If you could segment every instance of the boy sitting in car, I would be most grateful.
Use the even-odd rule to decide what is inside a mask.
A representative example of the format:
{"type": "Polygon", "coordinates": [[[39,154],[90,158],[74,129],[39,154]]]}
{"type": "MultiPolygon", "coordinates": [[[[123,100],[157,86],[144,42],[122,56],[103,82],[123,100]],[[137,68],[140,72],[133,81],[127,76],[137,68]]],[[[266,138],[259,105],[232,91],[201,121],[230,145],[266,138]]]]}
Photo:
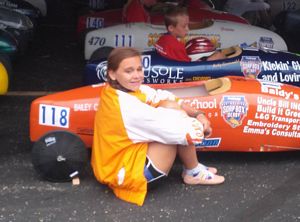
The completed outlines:
{"type": "Polygon", "coordinates": [[[167,33],[161,36],[155,45],[157,52],[164,57],[174,60],[179,61],[186,61],[186,62],[202,60],[202,61],[206,60],[210,61],[215,60],[227,58],[220,52],[215,50],[215,46],[210,42],[210,40],[204,37],[200,37],[190,40],[185,46],[178,38],[183,38],[188,34],[189,28],[189,16],[186,8],[175,6],[169,9],[166,13],[164,17],[165,25],[167,29],[167,33]]]}

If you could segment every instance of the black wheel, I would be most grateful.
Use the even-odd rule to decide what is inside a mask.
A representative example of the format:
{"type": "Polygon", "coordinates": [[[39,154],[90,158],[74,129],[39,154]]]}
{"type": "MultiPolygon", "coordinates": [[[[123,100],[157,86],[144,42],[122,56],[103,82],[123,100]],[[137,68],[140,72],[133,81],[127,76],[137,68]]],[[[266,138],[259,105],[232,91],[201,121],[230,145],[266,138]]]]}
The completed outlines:
{"type": "Polygon", "coordinates": [[[81,174],[88,160],[88,152],[82,140],[76,135],[67,131],[53,131],[48,133],[35,142],[32,151],[32,162],[34,167],[40,176],[45,179],[54,182],[63,182],[70,181],[74,177],[81,174]]]}
{"type": "Polygon", "coordinates": [[[93,52],[90,58],[90,60],[97,60],[107,58],[112,50],[115,48],[112,47],[107,46],[99,48],[93,52]]]}

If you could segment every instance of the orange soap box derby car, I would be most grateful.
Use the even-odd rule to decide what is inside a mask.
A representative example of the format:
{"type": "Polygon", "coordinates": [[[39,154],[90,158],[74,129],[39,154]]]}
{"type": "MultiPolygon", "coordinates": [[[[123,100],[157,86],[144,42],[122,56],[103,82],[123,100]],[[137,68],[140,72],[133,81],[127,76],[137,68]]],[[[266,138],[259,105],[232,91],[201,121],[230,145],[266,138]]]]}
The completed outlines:
{"type": "MultiPolygon", "coordinates": [[[[300,144],[300,88],[290,85],[240,77],[233,77],[229,76],[221,78],[204,81],[187,82],[171,84],[152,84],[151,87],[169,90],[197,109],[204,111],[211,122],[213,133],[201,143],[196,145],[199,150],[211,151],[267,152],[297,150],[300,144]]],[[[53,158],[56,163],[63,164],[69,154],[78,154],[78,159],[83,158],[85,162],[87,156],[85,147],[91,147],[93,135],[94,118],[98,105],[100,92],[104,84],[91,85],[62,92],[55,93],[38,98],[32,102],[30,113],[30,138],[33,143],[33,164],[38,171],[48,172],[49,162],[47,158],[53,158]],[[52,154],[48,153],[52,146],[56,147],[52,154]]],[[[49,180],[58,180],[56,175],[48,175],[49,180]]],[[[75,175],[79,172],[74,169],[75,175]]]]}

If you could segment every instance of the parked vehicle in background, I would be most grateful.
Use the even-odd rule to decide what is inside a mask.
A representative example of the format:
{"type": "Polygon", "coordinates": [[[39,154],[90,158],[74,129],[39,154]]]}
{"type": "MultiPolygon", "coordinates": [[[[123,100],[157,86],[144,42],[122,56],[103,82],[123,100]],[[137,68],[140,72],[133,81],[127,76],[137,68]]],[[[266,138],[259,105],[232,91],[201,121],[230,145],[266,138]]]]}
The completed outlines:
{"type": "MultiPolygon", "coordinates": [[[[287,51],[287,46],[282,37],[272,31],[250,25],[218,20],[207,20],[204,22],[191,24],[190,30],[187,38],[181,40],[185,42],[192,38],[203,36],[209,38],[215,45],[218,49],[229,47],[236,45],[262,45],[271,49],[287,51]]],[[[84,56],[86,60],[97,58],[101,52],[103,47],[117,47],[121,46],[134,47],[144,50],[151,49],[160,36],[167,32],[164,25],[156,25],[145,23],[131,23],[129,24],[122,24],[108,27],[91,31],[86,34],[84,49],[84,56]]]]}
{"type": "MultiPolygon", "coordinates": [[[[107,10],[99,11],[95,11],[91,10],[83,14],[78,17],[77,30],[78,35],[84,35],[88,31],[95,29],[106,27],[110,26],[124,23],[123,19],[122,8],[107,10]]],[[[188,10],[191,23],[192,22],[200,22],[206,19],[214,19],[223,20],[247,24],[249,23],[243,18],[235,15],[220,11],[215,10],[211,8],[206,4],[203,3],[203,7],[197,8],[189,7],[188,10]]],[[[171,4],[164,4],[159,4],[151,9],[150,13],[151,17],[151,24],[164,24],[164,19],[163,17],[164,13],[171,4]]]]}

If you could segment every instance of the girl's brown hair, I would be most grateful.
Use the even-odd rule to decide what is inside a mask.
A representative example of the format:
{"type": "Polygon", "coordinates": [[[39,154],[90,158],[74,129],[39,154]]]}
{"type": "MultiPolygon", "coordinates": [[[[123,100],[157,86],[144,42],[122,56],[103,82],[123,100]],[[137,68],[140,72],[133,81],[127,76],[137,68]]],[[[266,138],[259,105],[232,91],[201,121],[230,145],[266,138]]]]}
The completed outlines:
{"type": "Polygon", "coordinates": [[[109,71],[116,71],[119,67],[120,64],[124,59],[138,56],[141,57],[141,54],[137,49],[128,47],[119,47],[112,50],[108,57],[107,64],[107,82],[114,88],[119,89],[124,91],[124,87],[120,85],[118,81],[116,80],[112,80],[109,75],[109,71]]]}

